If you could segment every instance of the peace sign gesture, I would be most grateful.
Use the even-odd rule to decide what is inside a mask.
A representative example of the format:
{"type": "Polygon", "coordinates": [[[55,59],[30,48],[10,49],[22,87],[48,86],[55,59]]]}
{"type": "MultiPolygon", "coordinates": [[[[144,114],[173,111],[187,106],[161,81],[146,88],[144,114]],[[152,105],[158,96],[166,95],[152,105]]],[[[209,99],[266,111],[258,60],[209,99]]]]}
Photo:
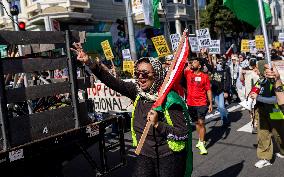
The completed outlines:
{"type": "Polygon", "coordinates": [[[77,56],[77,59],[82,62],[86,64],[87,62],[88,64],[89,59],[88,55],[84,52],[82,47],[81,43],[76,43],[74,42],[73,44],[74,48],[71,48],[69,49],[75,52],[76,52],[77,56]]]}

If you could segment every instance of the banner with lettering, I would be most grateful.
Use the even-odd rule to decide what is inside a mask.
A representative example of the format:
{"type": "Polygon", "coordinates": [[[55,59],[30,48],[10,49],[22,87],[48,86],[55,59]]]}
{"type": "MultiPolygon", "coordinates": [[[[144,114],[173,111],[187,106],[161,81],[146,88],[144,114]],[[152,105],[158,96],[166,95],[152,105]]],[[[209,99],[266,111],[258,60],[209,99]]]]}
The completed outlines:
{"type": "Polygon", "coordinates": [[[209,48],[211,44],[211,39],[210,35],[209,28],[204,28],[206,29],[202,29],[196,30],[196,34],[198,39],[199,45],[200,47],[205,48],[209,48]]]}
{"type": "MultiPolygon", "coordinates": [[[[95,83],[93,87],[94,88],[87,88],[88,98],[93,100],[94,102],[94,110],[97,112],[119,112],[117,113],[126,112],[131,112],[133,108],[132,102],[130,99],[111,89],[104,84],[102,83],[95,83]]],[[[79,93],[79,98],[83,100],[83,93],[81,90],[79,93]]],[[[135,82],[134,80],[127,80],[125,81],[135,82]]]]}
{"type": "Polygon", "coordinates": [[[171,53],[168,46],[164,36],[163,35],[159,35],[161,36],[157,36],[152,38],[151,39],[154,45],[159,57],[164,57],[171,54],[171,53]]]}
{"type": "Polygon", "coordinates": [[[125,71],[129,72],[132,76],[133,78],[134,74],[134,61],[123,61],[123,71],[125,71]]]}
{"type": "Polygon", "coordinates": [[[105,56],[107,60],[112,60],[114,57],[111,47],[108,40],[104,40],[106,41],[101,42],[101,45],[104,52],[105,56]]]}

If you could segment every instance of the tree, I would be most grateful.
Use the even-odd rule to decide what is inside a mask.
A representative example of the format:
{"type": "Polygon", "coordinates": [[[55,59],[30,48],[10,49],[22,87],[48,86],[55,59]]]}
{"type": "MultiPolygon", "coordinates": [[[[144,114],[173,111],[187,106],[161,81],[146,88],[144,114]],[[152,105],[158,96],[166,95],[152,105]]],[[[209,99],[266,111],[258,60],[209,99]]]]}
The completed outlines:
{"type": "Polygon", "coordinates": [[[200,14],[200,24],[201,28],[209,28],[210,30],[211,37],[217,39],[221,39],[221,43],[224,42],[225,34],[232,34],[230,35],[234,38],[238,38],[239,37],[239,33],[250,33],[254,32],[255,28],[245,22],[243,22],[237,19],[233,13],[227,7],[223,6],[223,0],[209,0],[211,1],[207,1],[207,4],[206,9],[202,10],[200,14]]]}

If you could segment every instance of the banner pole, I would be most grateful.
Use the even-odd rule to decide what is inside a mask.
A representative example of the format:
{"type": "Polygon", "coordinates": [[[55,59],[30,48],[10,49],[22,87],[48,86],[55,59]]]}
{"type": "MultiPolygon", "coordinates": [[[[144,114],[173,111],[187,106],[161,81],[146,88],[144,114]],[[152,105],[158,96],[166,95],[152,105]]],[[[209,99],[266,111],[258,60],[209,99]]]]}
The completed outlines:
{"type": "Polygon", "coordinates": [[[269,48],[269,45],[267,32],[265,20],[264,15],[263,7],[263,3],[262,1],[264,0],[258,0],[259,11],[260,15],[261,24],[264,37],[265,46],[266,56],[267,63],[269,64],[270,69],[272,68],[271,59],[269,48]]]}

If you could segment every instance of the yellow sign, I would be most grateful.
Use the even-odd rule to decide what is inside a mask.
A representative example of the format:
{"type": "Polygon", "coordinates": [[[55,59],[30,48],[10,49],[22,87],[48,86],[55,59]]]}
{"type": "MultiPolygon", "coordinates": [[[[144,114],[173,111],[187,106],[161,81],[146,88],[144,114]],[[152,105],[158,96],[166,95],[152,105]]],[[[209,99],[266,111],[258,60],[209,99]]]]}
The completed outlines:
{"type": "Polygon", "coordinates": [[[101,42],[101,45],[104,52],[105,56],[107,60],[112,60],[114,57],[111,47],[108,40],[104,40],[106,41],[101,42]]]}
{"type": "Polygon", "coordinates": [[[264,36],[262,35],[257,35],[255,36],[255,40],[256,48],[259,49],[264,49],[265,47],[264,40],[264,36]]]}
{"type": "Polygon", "coordinates": [[[281,47],[281,43],[279,42],[273,42],[273,47],[276,48],[281,47]]]}
{"type": "Polygon", "coordinates": [[[134,74],[134,61],[123,61],[123,71],[125,71],[129,72],[132,76],[133,78],[134,74]]]}
{"type": "Polygon", "coordinates": [[[250,52],[249,40],[247,39],[243,39],[241,42],[241,51],[244,52],[250,52]]]}
{"type": "Polygon", "coordinates": [[[163,35],[159,35],[161,36],[157,36],[152,38],[151,39],[154,45],[159,57],[164,57],[171,54],[171,53],[168,46],[166,41],[163,35]]]}

